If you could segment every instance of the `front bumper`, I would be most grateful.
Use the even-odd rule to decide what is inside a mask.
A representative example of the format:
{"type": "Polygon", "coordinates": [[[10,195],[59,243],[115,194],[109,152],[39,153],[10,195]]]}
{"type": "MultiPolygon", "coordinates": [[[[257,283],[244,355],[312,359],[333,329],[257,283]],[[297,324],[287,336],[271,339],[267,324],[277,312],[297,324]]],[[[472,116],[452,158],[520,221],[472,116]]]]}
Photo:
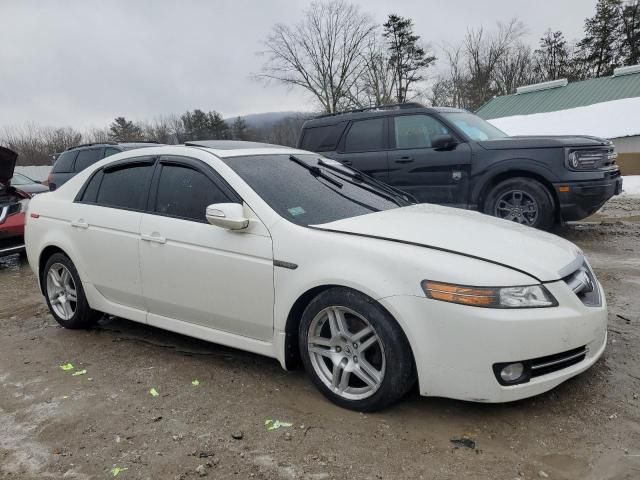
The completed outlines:
{"type": "Polygon", "coordinates": [[[563,221],[574,221],[583,219],[591,215],[601,208],[612,196],[619,194],[622,190],[622,178],[617,171],[607,178],[593,181],[565,182],[553,184],[558,197],[561,217],[563,221]]]}
{"type": "Polygon", "coordinates": [[[604,298],[601,307],[586,307],[563,281],[557,281],[545,285],[558,301],[560,306],[551,308],[502,310],[464,306],[413,296],[394,296],[379,300],[401,324],[411,344],[417,368],[421,395],[438,396],[480,402],[507,402],[529,397],[549,390],[592,366],[602,354],[606,345],[607,308],[604,298]],[[532,378],[528,382],[509,386],[500,385],[493,370],[493,364],[515,362],[557,354],[585,346],[588,350],[583,360],[565,368],[532,378]]]}

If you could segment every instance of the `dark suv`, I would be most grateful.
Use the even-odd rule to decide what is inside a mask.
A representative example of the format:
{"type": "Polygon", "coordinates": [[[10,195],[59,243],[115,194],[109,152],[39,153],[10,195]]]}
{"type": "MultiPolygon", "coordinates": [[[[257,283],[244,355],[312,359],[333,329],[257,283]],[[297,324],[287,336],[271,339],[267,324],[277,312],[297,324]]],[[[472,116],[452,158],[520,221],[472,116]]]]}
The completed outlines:
{"type": "Polygon", "coordinates": [[[597,211],[608,199],[622,190],[622,182],[614,148],[609,140],[584,136],[550,136],[510,137],[489,123],[465,110],[450,108],[427,108],[417,104],[399,104],[321,116],[308,121],[304,124],[298,143],[298,148],[317,152],[363,171],[380,180],[413,194],[418,201],[471,209],[539,228],[548,228],[556,222],[582,219],[597,211]]]}
{"type": "Polygon", "coordinates": [[[133,149],[161,145],[154,142],[135,142],[127,143],[106,142],[102,143],[91,143],[74,146],[55,156],[55,162],[51,172],[48,177],[48,182],[49,188],[52,192],[78,173],[99,160],[104,158],[124,151],[133,149]]]}

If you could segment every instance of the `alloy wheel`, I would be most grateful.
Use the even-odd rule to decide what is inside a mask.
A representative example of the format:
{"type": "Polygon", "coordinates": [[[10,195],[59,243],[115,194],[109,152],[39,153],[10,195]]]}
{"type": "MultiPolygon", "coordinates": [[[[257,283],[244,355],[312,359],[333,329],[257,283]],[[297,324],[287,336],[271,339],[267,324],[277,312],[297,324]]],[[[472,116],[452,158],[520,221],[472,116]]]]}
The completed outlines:
{"type": "Polygon", "coordinates": [[[537,201],[530,195],[526,192],[521,190],[511,190],[502,194],[496,201],[494,213],[495,216],[506,220],[514,221],[518,223],[531,226],[535,224],[538,218],[539,208],[537,201]]]}
{"type": "Polygon", "coordinates": [[[380,387],[384,378],[386,365],[382,342],[372,326],[363,316],[346,307],[333,306],[321,310],[311,322],[307,340],[307,346],[311,363],[320,380],[334,393],[348,400],[360,400],[372,396],[380,387]]]}
{"type": "Polygon", "coordinates": [[[77,293],[76,286],[71,273],[66,266],[60,263],[53,263],[47,273],[47,294],[52,308],[58,317],[64,320],[70,320],[74,315],[77,308],[77,293]]]}

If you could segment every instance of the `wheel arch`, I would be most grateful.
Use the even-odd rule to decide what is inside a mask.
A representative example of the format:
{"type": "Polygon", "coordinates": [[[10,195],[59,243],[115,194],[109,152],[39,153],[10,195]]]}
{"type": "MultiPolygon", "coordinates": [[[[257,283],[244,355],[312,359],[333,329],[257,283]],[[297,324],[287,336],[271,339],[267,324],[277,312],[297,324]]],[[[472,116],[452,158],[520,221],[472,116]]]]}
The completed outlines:
{"type": "Polygon", "coordinates": [[[332,288],[342,288],[351,290],[365,296],[374,302],[390,316],[400,329],[405,337],[410,348],[412,360],[415,368],[415,354],[413,350],[413,346],[402,322],[397,319],[387,308],[374,298],[361,290],[350,286],[338,284],[326,284],[313,287],[307,290],[298,297],[289,310],[286,321],[284,332],[284,366],[288,371],[296,368],[302,364],[299,347],[298,336],[299,327],[303,312],[312,300],[321,293],[332,288]]]}
{"type": "Polygon", "coordinates": [[[70,258],[66,251],[56,245],[48,245],[41,251],[38,260],[38,277],[40,289],[43,295],[45,294],[44,289],[44,281],[43,276],[44,272],[44,268],[49,258],[56,253],[60,253],[70,258]]]}
{"type": "Polygon", "coordinates": [[[527,169],[508,169],[493,173],[483,182],[477,194],[477,204],[479,212],[484,210],[486,199],[490,191],[501,182],[508,179],[519,177],[529,178],[537,181],[544,186],[552,202],[554,210],[554,218],[558,219],[559,211],[559,199],[551,181],[546,176],[539,172],[527,169]]]}

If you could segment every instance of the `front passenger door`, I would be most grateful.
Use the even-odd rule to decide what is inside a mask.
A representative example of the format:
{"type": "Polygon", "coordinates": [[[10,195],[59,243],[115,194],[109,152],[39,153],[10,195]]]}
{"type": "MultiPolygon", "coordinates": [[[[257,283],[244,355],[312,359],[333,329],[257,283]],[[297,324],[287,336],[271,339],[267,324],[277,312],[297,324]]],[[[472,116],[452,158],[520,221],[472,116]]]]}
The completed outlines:
{"type": "Polygon", "coordinates": [[[233,231],[210,225],[205,218],[206,206],[217,203],[242,202],[235,192],[204,162],[184,157],[161,156],[154,178],[148,213],[143,215],[140,229],[141,235],[140,252],[143,293],[147,302],[150,324],[167,325],[167,319],[187,322],[255,339],[273,341],[273,304],[274,296],[272,243],[268,230],[256,219],[253,227],[247,231],[233,231]]]}
{"type": "Polygon", "coordinates": [[[394,145],[389,154],[389,183],[412,194],[421,202],[433,203],[463,208],[467,207],[468,188],[471,163],[471,150],[467,143],[459,143],[449,150],[435,150],[431,144],[433,137],[446,134],[455,136],[445,125],[431,115],[421,114],[397,115],[393,120],[392,141],[394,145]]]}

